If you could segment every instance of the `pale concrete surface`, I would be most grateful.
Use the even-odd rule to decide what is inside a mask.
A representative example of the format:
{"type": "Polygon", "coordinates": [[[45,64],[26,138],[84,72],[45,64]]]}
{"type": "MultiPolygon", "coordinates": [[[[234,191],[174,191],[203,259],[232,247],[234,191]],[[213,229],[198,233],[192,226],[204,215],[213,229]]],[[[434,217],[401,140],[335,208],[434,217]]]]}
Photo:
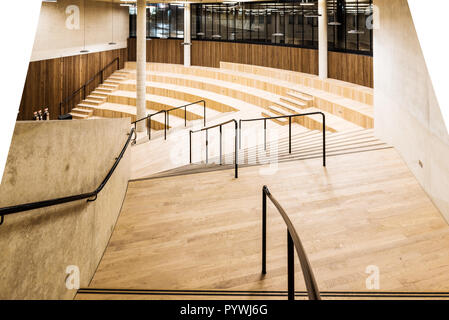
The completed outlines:
{"type": "MultiPolygon", "coordinates": [[[[72,299],[76,290],[66,290],[66,266],[73,265],[79,266],[81,286],[87,286],[99,262],[117,220],[126,191],[130,172],[130,150],[128,150],[106,186],[100,193],[96,201],[88,203],[84,200],[6,216],[4,224],[0,226],[0,299],[72,299]]],[[[110,169],[126,141],[129,130],[129,118],[96,120],[23,122],[17,122],[0,190],[0,207],[15,205],[90,192],[97,188],[110,169]]]]}
{"type": "Polygon", "coordinates": [[[374,4],[378,6],[380,11],[380,28],[374,30],[374,73],[375,103],[375,131],[377,136],[388,143],[395,146],[424,189],[430,196],[445,218],[449,220],[449,161],[449,139],[439,105],[437,101],[417,36],[409,8],[406,0],[389,1],[385,0],[375,0],[374,4]]]}
{"type": "Polygon", "coordinates": [[[127,48],[127,39],[129,36],[129,11],[128,7],[121,7],[118,3],[111,7],[111,2],[102,2],[90,0],[85,0],[85,8],[82,0],[59,0],[55,3],[42,3],[42,5],[38,27],[35,38],[31,61],[35,61],[75,55],[79,54],[84,45],[84,11],[86,19],[85,23],[86,29],[86,48],[91,52],[95,52],[123,48],[127,48]],[[74,25],[77,13],[70,10],[66,11],[68,6],[77,6],[79,9],[79,28],[68,29],[66,23],[69,18],[69,25],[74,25]],[[108,45],[112,40],[117,45],[108,45]]]}

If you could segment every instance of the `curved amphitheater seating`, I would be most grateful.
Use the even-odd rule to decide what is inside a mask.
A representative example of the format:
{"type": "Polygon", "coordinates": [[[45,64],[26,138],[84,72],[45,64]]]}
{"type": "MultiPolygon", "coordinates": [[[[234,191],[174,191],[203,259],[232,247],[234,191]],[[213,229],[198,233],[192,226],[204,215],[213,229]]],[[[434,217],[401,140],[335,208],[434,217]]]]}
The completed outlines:
{"type": "MultiPolygon", "coordinates": [[[[230,83],[237,89],[236,85],[244,86],[251,89],[237,95],[251,101],[255,104],[260,105],[260,101],[251,97],[247,97],[246,94],[260,96],[258,90],[265,92],[261,97],[271,93],[278,96],[272,96],[271,105],[285,104],[292,105],[298,109],[303,109],[312,105],[321,110],[337,116],[364,128],[373,128],[372,89],[350,84],[336,80],[329,79],[324,82],[328,83],[322,86],[338,92],[341,91],[341,95],[323,90],[299,84],[301,82],[290,82],[302,77],[313,78],[314,76],[288,71],[262,67],[241,65],[229,63],[222,63],[222,68],[192,67],[186,67],[179,65],[148,63],[147,67],[149,71],[149,80],[156,80],[155,76],[160,75],[159,80],[174,82],[177,75],[189,76],[184,81],[191,79],[190,83],[195,84],[199,88],[198,82],[211,82],[211,79],[227,82],[227,86],[220,92],[232,93],[230,83]],[[247,73],[226,69],[226,68],[237,67],[250,67],[254,73],[247,73]],[[354,96],[358,100],[351,100],[348,96],[354,96]],[[269,76],[269,71],[274,76],[269,76]]],[[[126,66],[127,70],[131,71],[130,78],[135,78],[134,63],[128,62],[126,66]]],[[[213,90],[218,90],[212,84],[206,85],[213,90]]],[[[315,79],[312,84],[323,81],[315,79]]],[[[214,84],[220,86],[219,81],[214,84]]],[[[302,79],[303,84],[308,82],[302,79]]],[[[267,107],[266,103],[260,106],[267,107]]]]}
{"type": "MultiPolygon", "coordinates": [[[[331,79],[322,80],[315,76],[301,73],[262,67],[222,62],[220,68],[194,67],[185,67],[181,65],[154,63],[147,63],[147,108],[149,113],[178,106],[202,99],[206,100],[208,113],[227,112],[241,112],[252,117],[268,117],[296,113],[323,112],[326,116],[326,130],[330,132],[350,131],[365,128],[373,128],[372,89],[331,79]]],[[[134,121],[136,100],[135,95],[136,83],[135,62],[126,62],[125,69],[117,71],[72,111],[73,118],[106,117],[131,117],[134,121]],[[119,110],[122,104],[123,110],[119,110]]],[[[317,115],[293,118],[300,125],[310,130],[322,130],[321,117],[317,115]]],[[[197,120],[203,117],[199,106],[188,109],[187,116],[188,121],[197,120]]],[[[175,110],[172,115],[179,118],[184,118],[184,110],[175,110]]],[[[275,123],[282,126],[288,124],[288,119],[275,119],[275,123]]],[[[162,124],[155,121],[151,126],[155,129],[162,129],[162,124]]],[[[244,118],[240,115],[236,118],[244,118]]]]}

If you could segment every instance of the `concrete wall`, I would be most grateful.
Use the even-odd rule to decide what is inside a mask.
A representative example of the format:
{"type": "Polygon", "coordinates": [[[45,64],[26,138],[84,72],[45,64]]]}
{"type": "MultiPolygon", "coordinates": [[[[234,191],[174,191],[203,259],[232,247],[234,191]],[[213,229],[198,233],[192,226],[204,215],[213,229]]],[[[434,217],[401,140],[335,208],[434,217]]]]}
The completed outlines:
{"type": "Polygon", "coordinates": [[[129,35],[129,11],[128,7],[121,7],[117,2],[112,6],[110,2],[87,0],[59,0],[55,3],[51,3],[43,2],[40,15],[39,23],[34,44],[31,61],[50,59],[67,56],[78,55],[83,48],[84,44],[84,32],[86,36],[86,48],[92,52],[102,51],[123,48],[127,48],[127,39],[129,35]],[[74,13],[66,13],[66,9],[70,6],[77,6],[79,9],[79,29],[71,29],[67,27],[67,20],[69,20],[69,26],[73,26],[75,21],[72,18],[74,13]],[[108,45],[113,40],[117,45],[108,45]],[[84,23],[86,27],[84,31],[84,23]]]}
{"type": "MultiPolygon", "coordinates": [[[[95,202],[88,203],[84,200],[6,216],[4,224],[0,226],[0,299],[72,299],[77,290],[68,290],[65,285],[67,265],[75,265],[80,268],[80,287],[87,286],[103,254],[119,214],[126,191],[130,172],[130,150],[128,150],[106,186],[101,192],[95,202]]],[[[105,177],[125,143],[129,129],[129,118],[119,119],[65,121],[17,122],[2,182],[0,186],[0,207],[50,199],[93,191],[105,177]]]]}
{"type": "Polygon", "coordinates": [[[431,198],[449,222],[449,138],[440,109],[438,102],[436,98],[414,26],[407,0],[375,0],[374,4],[379,7],[380,19],[380,28],[374,31],[374,78],[375,132],[382,139],[394,145],[431,198]]]}

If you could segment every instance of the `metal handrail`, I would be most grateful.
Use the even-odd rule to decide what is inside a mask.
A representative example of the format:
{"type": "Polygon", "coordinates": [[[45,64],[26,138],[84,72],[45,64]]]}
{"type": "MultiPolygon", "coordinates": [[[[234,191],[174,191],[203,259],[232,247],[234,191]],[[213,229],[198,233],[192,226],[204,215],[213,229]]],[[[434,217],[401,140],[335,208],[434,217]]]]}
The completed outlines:
{"type": "Polygon", "coordinates": [[[321,300],[320,293],[311,267],[304,248],[296,231],[286,212],[270,192],[267,186],[265,185],[262,190],[262,274],[266,274],[266,244],[267,208],[267,197],[270,199],[282,217],[287,227],[287,251],[288,255],[287,259],[288,261],[288,300],[295,300],[294,266],[294,249],[295,247],[299,259],[305,282],[309,299],[312,300],[321,300]]]}
{"type": "Polygon", "coordinates": [[[91,82],[95,80],[95,78],[99,75],[101,75],[101,79],[100,83],[103,83],[104,79],[104,71],[109,67],[115,62],[117,61],[117,70],[121,69],[120,68],[120,59],[121,58],[117,57],[113,60],[86,82],[78,89],[73,92],[70,96],[61,101],[59,105],[60,107],[60,114],[62,115],[63,113],[62,106],[72,100],[82,89],[83,91],[83,99],[86,99],[87,94],[86,93],[86,88],[91,82]]]}
{"type": "Polygon", "coordinates": [[[169,128],[169,118],[170,112],[179,109],[184,108],[185,128],[187,125],[187,107],[193,105],[200,103],[203,103],[203,114],[204,126],[206,126],[206,101],[204,100],[200,100],[195,102],[194,102],[181,106],[177,107],[167,110],[167,120],[168,130],[169,128]]]}
{"type": "Polygon", "coordinates": [[[195,133],[199,132],[206,131],[206,143],[205,141],[206,149],[206,163],[208,163],[208,130],[219,127],[220,129],[220,165],[222,165],[222,128],[223,126],[233,122],[235,125],[235,151],[234,158],[235,174],[235,178],[238,178],[238,125],[237,120],[233,119],[228,121],[215,125],[197,130],[194,131],[190,130],[189,132],[190,154],[190,163],[192,163],[192,134],[195,133]]]}
{"type": "Polygon", "coordinates": [[[292,118],[296,117],[300,117],[312,115],[322,115],[322,131],[323,139],[322,137],[323,145],[323,166],[326,167],[326,135],[325,133],[326,129],[326,125],[325,114],[322,112],[312,112],[308,113],[276,116],[272,117],[268,117],[249,119],[243,119],[239,120],[239,148],[241,148],[241,136],[242,122],[264,121],[264,147],[266,151],[266,146],[267,142],[266,135],[267,128],[266,126],[267,120],[283,118],[289,118],[289,154],[291,154],[291,140],[292,134],[291,132],[292,118]]]}
{"type": "Polygon", "coordinates": [[[36,202],[29,203],[23,204],[0,208],[0,224],[2,224],[4,220],[4,216],[12,214],[36,209],[71,202],[84,199],[88,199],[88,202],[96,201],[98,193],[102,190],[109,180],[122,158],[127,149],[130,142],[133,134],[135,135],[136,133],[134,129],[131,129],[130,133],[128,133],[128,138],[119,155],[115,160],[113,165],[106,176],[98,187],[94,191],[77,195],[36,202]],[[92,199],[89,198],[95,197],[92,199]]]}
{"type": "MultiPolygon", "coordinates": [[[[167,120],[167,110],[161,110],[155,113],[151,114],[150,114],[145,117],[140,119],[133,122],[131,123],[134,124],[134,128],[137,132],[137,123],[144,120],[147,120],[147,133],[150,141],[151,139],[151,119],[152,117],[161,113],[163,113],[165,114],[164,119],[164,138],[166,141],[167,133],[167,129],[168,125],[167,120]]],[[[137,135],[135,140],[133,140],[133,144],[135,144],[136,143],[137,135]]]]}

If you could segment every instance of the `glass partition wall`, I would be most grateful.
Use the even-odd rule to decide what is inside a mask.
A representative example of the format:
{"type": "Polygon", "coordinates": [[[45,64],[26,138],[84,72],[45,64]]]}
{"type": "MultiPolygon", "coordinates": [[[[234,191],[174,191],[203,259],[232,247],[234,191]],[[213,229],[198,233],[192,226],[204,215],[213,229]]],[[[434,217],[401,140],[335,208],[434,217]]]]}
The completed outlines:
{"type": "MultiPolygon", "coordinates": [[[[224,41],[290,46],[318,49],[318,18],[317,1],[298,1],[266,2],[234,2],[191,4],[191,27],[193,40],[224,41]]],[[[328,0],[328,32],[329,50],[355,53],[359,54],[372,55],[372,34],[373,0],[328,0]]],[[[183,25],[184,11],[182,5],[164,4],[147,4],[147,37],[164,38],[183,38],[183,25]]],[[[135,37],[135,10],[130,8],[130,37],[135,37]]]]}

